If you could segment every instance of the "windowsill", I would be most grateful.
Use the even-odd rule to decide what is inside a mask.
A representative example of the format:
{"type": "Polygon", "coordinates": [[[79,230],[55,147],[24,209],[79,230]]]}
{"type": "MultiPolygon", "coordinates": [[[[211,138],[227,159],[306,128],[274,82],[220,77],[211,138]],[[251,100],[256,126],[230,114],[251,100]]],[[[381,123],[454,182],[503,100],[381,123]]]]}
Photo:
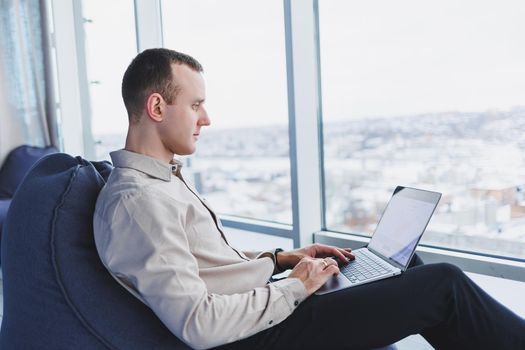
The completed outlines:
{"type": "MultiPolygon", "coordinates": [[[[523,262],[500,258],[489,257],[472,253],[458,252],[450,250],[423,246],[419,246],[416,251],[426,263],[447,262],[458,266],[463,270],[469,272],[512,280],[525,282],[525,263],[523,262]]],[[[354,249],[367,244],[369,240],[368,237],[324,231],[321,231],[314,234],[314,241],[316,242],[341,246],[347,246],[354,249]]]]}

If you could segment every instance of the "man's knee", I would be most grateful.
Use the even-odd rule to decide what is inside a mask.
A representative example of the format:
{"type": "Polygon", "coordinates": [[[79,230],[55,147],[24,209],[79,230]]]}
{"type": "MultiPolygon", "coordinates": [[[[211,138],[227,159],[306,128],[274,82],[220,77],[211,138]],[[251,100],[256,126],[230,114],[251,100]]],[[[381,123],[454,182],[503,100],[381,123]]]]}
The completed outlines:
{"type": "Polygon", "coordinates": [[[424,263],[420,256],[416,253],[415,253],[412,258],[409,264],[409,268],[412,267],[424,265],[424,263]]]}
{"type": "Polygon", "coordinates": [[[436,275],[445,280],[448,281],[459,279],[461,279],[465,277],[465,275],[461,269],[455,265],[448,263],[435,263],[437,264],[433,264],[434,271],[436,275]]]}

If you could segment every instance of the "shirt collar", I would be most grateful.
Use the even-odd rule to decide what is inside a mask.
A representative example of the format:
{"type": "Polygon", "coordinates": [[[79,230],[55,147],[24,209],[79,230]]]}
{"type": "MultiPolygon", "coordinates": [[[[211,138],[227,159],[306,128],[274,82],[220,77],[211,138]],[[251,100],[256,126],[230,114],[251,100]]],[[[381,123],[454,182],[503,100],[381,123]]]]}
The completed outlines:
{"type": "Polygon", "coordinates": [[[172,159],[169,164],[167,164],[155,158],[122,149],[117,151],[111,152],[110,155],[114,166],[120,168],[130,168],[144,173],[150,176],[166,181],[170,181],[172,174],[180,173],[180,168],[182,167],[182,163],[176,159],[172,159]]]}

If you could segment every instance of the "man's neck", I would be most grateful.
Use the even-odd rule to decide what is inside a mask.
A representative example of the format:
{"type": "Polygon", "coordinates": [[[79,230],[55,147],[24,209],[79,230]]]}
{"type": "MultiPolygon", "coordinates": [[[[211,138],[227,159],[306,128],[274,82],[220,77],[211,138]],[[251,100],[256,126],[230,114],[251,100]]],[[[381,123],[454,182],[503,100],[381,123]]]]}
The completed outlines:
{"type": "Polygon", "coordinates": [[[167,150],[159,139],[157,135],[152,135],[144,130],[137,130],[130,127],[128,132],[124,149],[128,151],[145,155],[159,160],[163,162],[170,163],[174,157],[174,154],[167,150]]]}

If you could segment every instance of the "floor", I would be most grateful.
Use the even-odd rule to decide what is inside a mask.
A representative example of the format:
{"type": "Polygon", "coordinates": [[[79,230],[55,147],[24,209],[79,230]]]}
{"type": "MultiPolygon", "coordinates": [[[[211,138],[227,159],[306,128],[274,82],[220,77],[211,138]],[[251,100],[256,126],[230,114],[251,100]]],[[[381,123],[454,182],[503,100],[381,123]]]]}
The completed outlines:
{"type": "MultiPolygon", "coordinates": [[[[509,308],[525,319],[525,300],[522,295],[525,295],[525,283],[482,275],[471,273],[466,274],[483,288],[497,300],[509,308]]],[[[402,340],[395,344],[399,350],[418,350],[433,349],[420,335],[413,335],[402,340]]],[[[1,324],[3,312],[3,283],[1,271],[0,272],[0,324],[1,324]]],[[[288,242],[279,242],[283,247],[287,248],[288,242]]],[[[230,240],[236,242],[235,235],[231,235],[230,240]]],[[[242,244],[237,245],[242,249],[242,244]]],[[[269,244],[272,242],[266,242],[269,244]]]]}

